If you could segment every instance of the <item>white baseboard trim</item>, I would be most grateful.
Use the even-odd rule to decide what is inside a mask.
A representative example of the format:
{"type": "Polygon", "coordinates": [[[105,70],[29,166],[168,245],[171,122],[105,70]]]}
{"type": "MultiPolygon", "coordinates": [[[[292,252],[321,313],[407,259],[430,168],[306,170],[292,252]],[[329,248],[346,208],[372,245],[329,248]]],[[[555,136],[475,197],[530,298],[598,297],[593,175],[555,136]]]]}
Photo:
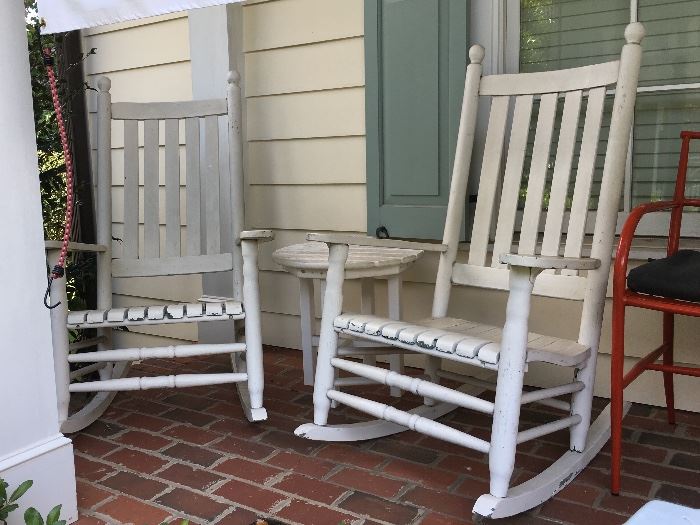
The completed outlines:
{"type": "Polygon", "coordinates": [[[32,488],[19,500],[20,508],[11,514],[7,525],[24,525],[23,514],[28,507],[35,507],[44,517],[55,505],[62,504],[61,518],[70,523],[76,522],[78,518],[73,450],[72,441],[61,434],[52,437],[0,459],[0,475],[10,486],[10,491],[24,481],[30,479],[34,481],[32,488]]]}

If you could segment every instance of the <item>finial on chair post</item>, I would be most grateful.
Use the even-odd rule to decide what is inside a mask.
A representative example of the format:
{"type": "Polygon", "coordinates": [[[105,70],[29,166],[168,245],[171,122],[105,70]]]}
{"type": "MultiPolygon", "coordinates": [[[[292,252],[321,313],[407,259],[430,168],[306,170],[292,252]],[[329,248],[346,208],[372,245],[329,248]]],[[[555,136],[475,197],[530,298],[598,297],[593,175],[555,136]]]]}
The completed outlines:
{"type": "Polygon", "coordinates": [[[481,64],[484,58],[485,54],[485,49],[480,45],[476,44],[471,46],[468,53],[471,63],[481,64]]]}
{"type": "Polygon", "coordinates": [[[230,70],[227,77],[227,81],[229,84],[233,84],[237,86],[238,86],[240,81],[240,74],[235,70],[230,70]]]}
{"type": "Polygon", "coordinates": [[[627,25],[624,32],[625,39],[628,44],[640,44],[646,34],[646,31],[642,23],[638,22],[634,22],[627,25]]]}
{"type": "Polygon", "coordinates": [[[108,77],[104,76],[100,76],[97,80],[97,84],[98,90],[102,92],[106,92],[110,91],[111,87],[111,81],[108,77]]]}

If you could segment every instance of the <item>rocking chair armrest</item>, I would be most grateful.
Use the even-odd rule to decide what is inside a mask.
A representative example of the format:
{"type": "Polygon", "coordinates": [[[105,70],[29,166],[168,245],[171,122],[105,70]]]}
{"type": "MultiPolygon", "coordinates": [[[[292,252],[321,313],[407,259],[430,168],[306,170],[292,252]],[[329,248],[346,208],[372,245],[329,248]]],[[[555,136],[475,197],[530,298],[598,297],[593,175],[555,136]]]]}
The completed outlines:
{"type": "Polygon", "coordinates": [[[510,266],[516,266],[541,269],[551,269],[560,270],[564,269],[577,270],[593,270],[599,268],[601,263],[600,259],[588,258],[579,258],[555,256],[531,255],[507,254],[500,254],[499,261],[510,266]]]}
{"type": "Polygon", "coordinates": [[[240,241],[250,240],[254,240],[260,242],[268,242],[274,240],[274,233],[270,230],[247,230],[240,233],[240,241]]]}
{"type": "MultiPolygon", "coordinates": [[[[97,252],[99,253],[107,251],[107,246],[99,244],[92,244],[86,243],[70,242],[68,245],[68,251],[91,252],[97,252]]],[[[62,247],[62,241],[58,240],[45,240],[45,248],[47,251],[54,250],[60,250],[62,247]]]]}
{"type": "Polygon", "coordinates": [[[389,248],[398,248],[427,251],[440,252],[444,252],[448,250],[447,246],[443,244],[420,242],[408,241],[392,239],[381,239],[357,235],[335,234],[309,233],[306,240],[322,242],[329,244],[344,244],[356,246],[365,246],[389,248]]]}

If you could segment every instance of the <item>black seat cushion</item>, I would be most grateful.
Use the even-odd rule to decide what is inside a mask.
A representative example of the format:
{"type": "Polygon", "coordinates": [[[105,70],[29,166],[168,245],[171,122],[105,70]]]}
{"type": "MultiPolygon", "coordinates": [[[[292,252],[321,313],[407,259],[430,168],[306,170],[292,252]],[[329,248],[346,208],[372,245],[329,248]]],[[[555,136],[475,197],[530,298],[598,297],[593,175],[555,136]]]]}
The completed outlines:
{"type": "Polygon", "coordinates": [[[692,250],[681,250],[669,257],[649,262],[633,269],[628,273],[627,284],[629,289],[635,292],[657,296],[687,301],[700,302],[700,252],[692,250]]]}

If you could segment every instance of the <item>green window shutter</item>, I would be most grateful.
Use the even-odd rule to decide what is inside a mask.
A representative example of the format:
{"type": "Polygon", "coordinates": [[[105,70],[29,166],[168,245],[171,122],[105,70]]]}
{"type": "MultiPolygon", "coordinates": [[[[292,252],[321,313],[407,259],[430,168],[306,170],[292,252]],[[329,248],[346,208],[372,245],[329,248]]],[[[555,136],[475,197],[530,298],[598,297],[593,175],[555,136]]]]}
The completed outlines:
{"type": "Polygon", "coordinates": [[[384,226],[392,237],[405,237],[431,239],[441,238],[448,198],[450,177],[458,128],[467,54],[468,0],[365,0],[365,15],[368,233],[373,235],[378,227],[384,226]]]}

